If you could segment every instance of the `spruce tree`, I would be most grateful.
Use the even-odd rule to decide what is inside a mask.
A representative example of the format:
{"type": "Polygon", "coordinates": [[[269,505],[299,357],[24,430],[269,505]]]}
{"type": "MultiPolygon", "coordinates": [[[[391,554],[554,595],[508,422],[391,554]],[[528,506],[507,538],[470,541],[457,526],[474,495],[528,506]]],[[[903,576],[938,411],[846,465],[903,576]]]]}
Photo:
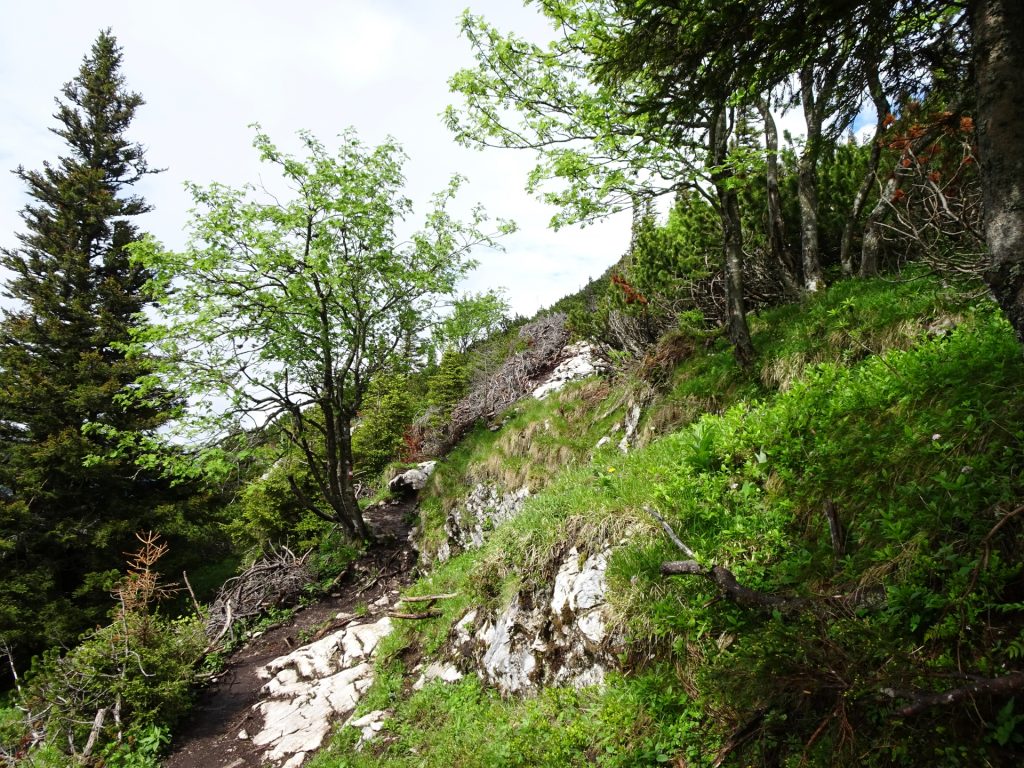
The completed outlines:
{"type": "Polygon", "coordinates": [[[116,395],[147,369],[145,359],[128,359],[119,347],[142,316],[147,273],[130,262],[125,246],[140,237],[131,219],[151,209],[141,197],[129,193],[134,184],[151,172],[142,147],[125,136],[143,98],[125,88],[121,50],[109,30],[100,33],[74,79],[65,85],[58,99],[53,132],[67,143],[67,154],[35,171],[18,167],[14,172],[25,184],[31,201],[20,214],[25,225],[17,247],[1,250],[0,263],[13,274],[4,293],[9,305],[0,324],[0,573],[0,650],[5,643],[23,653],[71,640],[110,605],[102,573],[119,567],[134,530],[151,522],[151,509],[167,495],[162,481],[139,470],[129,459],[102,459],[87,466],[86,458],[107,453],[101,438],[82,433],[85,423],[108,423],[122,430],[152,431],[164,420],[162,412],[122,404],[116,395]]]}

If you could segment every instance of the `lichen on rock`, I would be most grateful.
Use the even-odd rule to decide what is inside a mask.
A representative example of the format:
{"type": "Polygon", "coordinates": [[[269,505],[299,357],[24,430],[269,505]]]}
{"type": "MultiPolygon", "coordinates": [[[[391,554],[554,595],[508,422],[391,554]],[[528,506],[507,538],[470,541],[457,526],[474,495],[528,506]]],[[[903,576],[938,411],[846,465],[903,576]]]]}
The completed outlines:
{"type": "Polygon", "coordinates": [[[578,687],[601,684],[612,659],[611,640],[607,627],[606,583],[605,574],[610,553],[607,549],[583,558],[574,546],[561,560],[550,592],[540,596],[519,594],[502,610],[491,616],[482,616],[478,610],[470,611],[453,628],[451,646],[454,654],[466,660],[464,664],[474,667],[481,678],[506,695],[534,692],[544,685],[572,685],[578,687]]]}

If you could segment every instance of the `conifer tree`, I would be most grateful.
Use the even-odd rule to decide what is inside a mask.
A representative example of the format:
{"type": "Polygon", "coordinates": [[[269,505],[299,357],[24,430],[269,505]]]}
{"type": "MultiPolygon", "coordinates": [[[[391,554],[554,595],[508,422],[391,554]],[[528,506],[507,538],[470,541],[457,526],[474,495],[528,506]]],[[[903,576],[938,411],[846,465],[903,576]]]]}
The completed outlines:
{"type": "Polygon", "coordinates": [[[118,566],[132,534],[167,490],[160,481],[140,471],[130,460],[99,460],[86,467],[88,457],[105,453],[99,437],[83,435],[82,426],[91,422],[144,431],[155,429],[164,417],[160,410],[122,404],[116,395],[146,370],[146,359],[130,359],[118,348],[141,318],[147,273],[130,262],[125,246],[140,237],[130,219],[151,209],[141,197],[129,193],[132,186],[150,172],[142,147],[125,136],[143,98],[125,88],[121,50],[109,30],[100,33],[74,79],[66,84],[57,100],[54,133],[65,141],[68,153],[39,170],[15,169],[32,199],[20,214],[25,225],[17,247],[1,250],[0,263],[13,274],[3,291],[9,304],[0,323],[0,573],[0,641],[24,652],[73,638],[109,604],[99,573],[118,566]]]}

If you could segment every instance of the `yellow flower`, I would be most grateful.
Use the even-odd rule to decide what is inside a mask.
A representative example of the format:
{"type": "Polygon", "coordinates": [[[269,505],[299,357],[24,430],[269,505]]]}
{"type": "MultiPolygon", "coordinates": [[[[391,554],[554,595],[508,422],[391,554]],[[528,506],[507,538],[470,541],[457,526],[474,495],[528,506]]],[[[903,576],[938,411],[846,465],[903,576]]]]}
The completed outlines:
{"type": "Polygon", "coordinates": [[[613,473],[616,471],[615,467],[608,467],[607,470],[609,473],[613,473]]]}

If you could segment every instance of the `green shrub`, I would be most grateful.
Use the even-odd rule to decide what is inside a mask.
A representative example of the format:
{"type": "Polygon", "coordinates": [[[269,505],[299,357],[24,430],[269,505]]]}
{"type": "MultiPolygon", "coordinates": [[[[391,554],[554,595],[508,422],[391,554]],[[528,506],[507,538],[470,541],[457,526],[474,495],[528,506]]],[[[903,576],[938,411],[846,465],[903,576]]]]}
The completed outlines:
{"type": "Polygon", "coordinates": [[[402,452],[404,435],[413,418],[413,405],[407,386],[407,377],[400,374],[381,374],[373,379],[364,398],[360,417],[352,436],[352,446],[356,474],[363,478],[372,478],[379,474],[387,464],[399,458],[402,452]]]}
{"type": "Polygon", "coordinates": [[[470,380],[470,368],[468,354],[450,351],[445,353],[436,372],[428,381],[427,404],[434,411],[431,426],[438,427],[447,421],[453,408],[468,392],[470,380]]]}
{"type": "Polygon", "coordinates": [[[73,748],[80,753],[85,747],[99,712],[104,714],[94,754],[102,751],[113,761],[108,764],[135,768],[155,764],[146,755],[154,756],[166,736],[164,729],[182,716],[190,705],[194,669],[208,644],[201,617],[189,616],[173,620],[163,617],[152,606],[165,592],[153,567],[166,550],[152,534],[141,538],[143,546],[133,557],[129,572],[117,585],[118,605],[111,614],[111,624],[84,635],[79,645],[65,654],[52,649],[36,660],[25,682],[21,705],[31,714],[34,729],[44,732],[47,750],[73,748]]]}

